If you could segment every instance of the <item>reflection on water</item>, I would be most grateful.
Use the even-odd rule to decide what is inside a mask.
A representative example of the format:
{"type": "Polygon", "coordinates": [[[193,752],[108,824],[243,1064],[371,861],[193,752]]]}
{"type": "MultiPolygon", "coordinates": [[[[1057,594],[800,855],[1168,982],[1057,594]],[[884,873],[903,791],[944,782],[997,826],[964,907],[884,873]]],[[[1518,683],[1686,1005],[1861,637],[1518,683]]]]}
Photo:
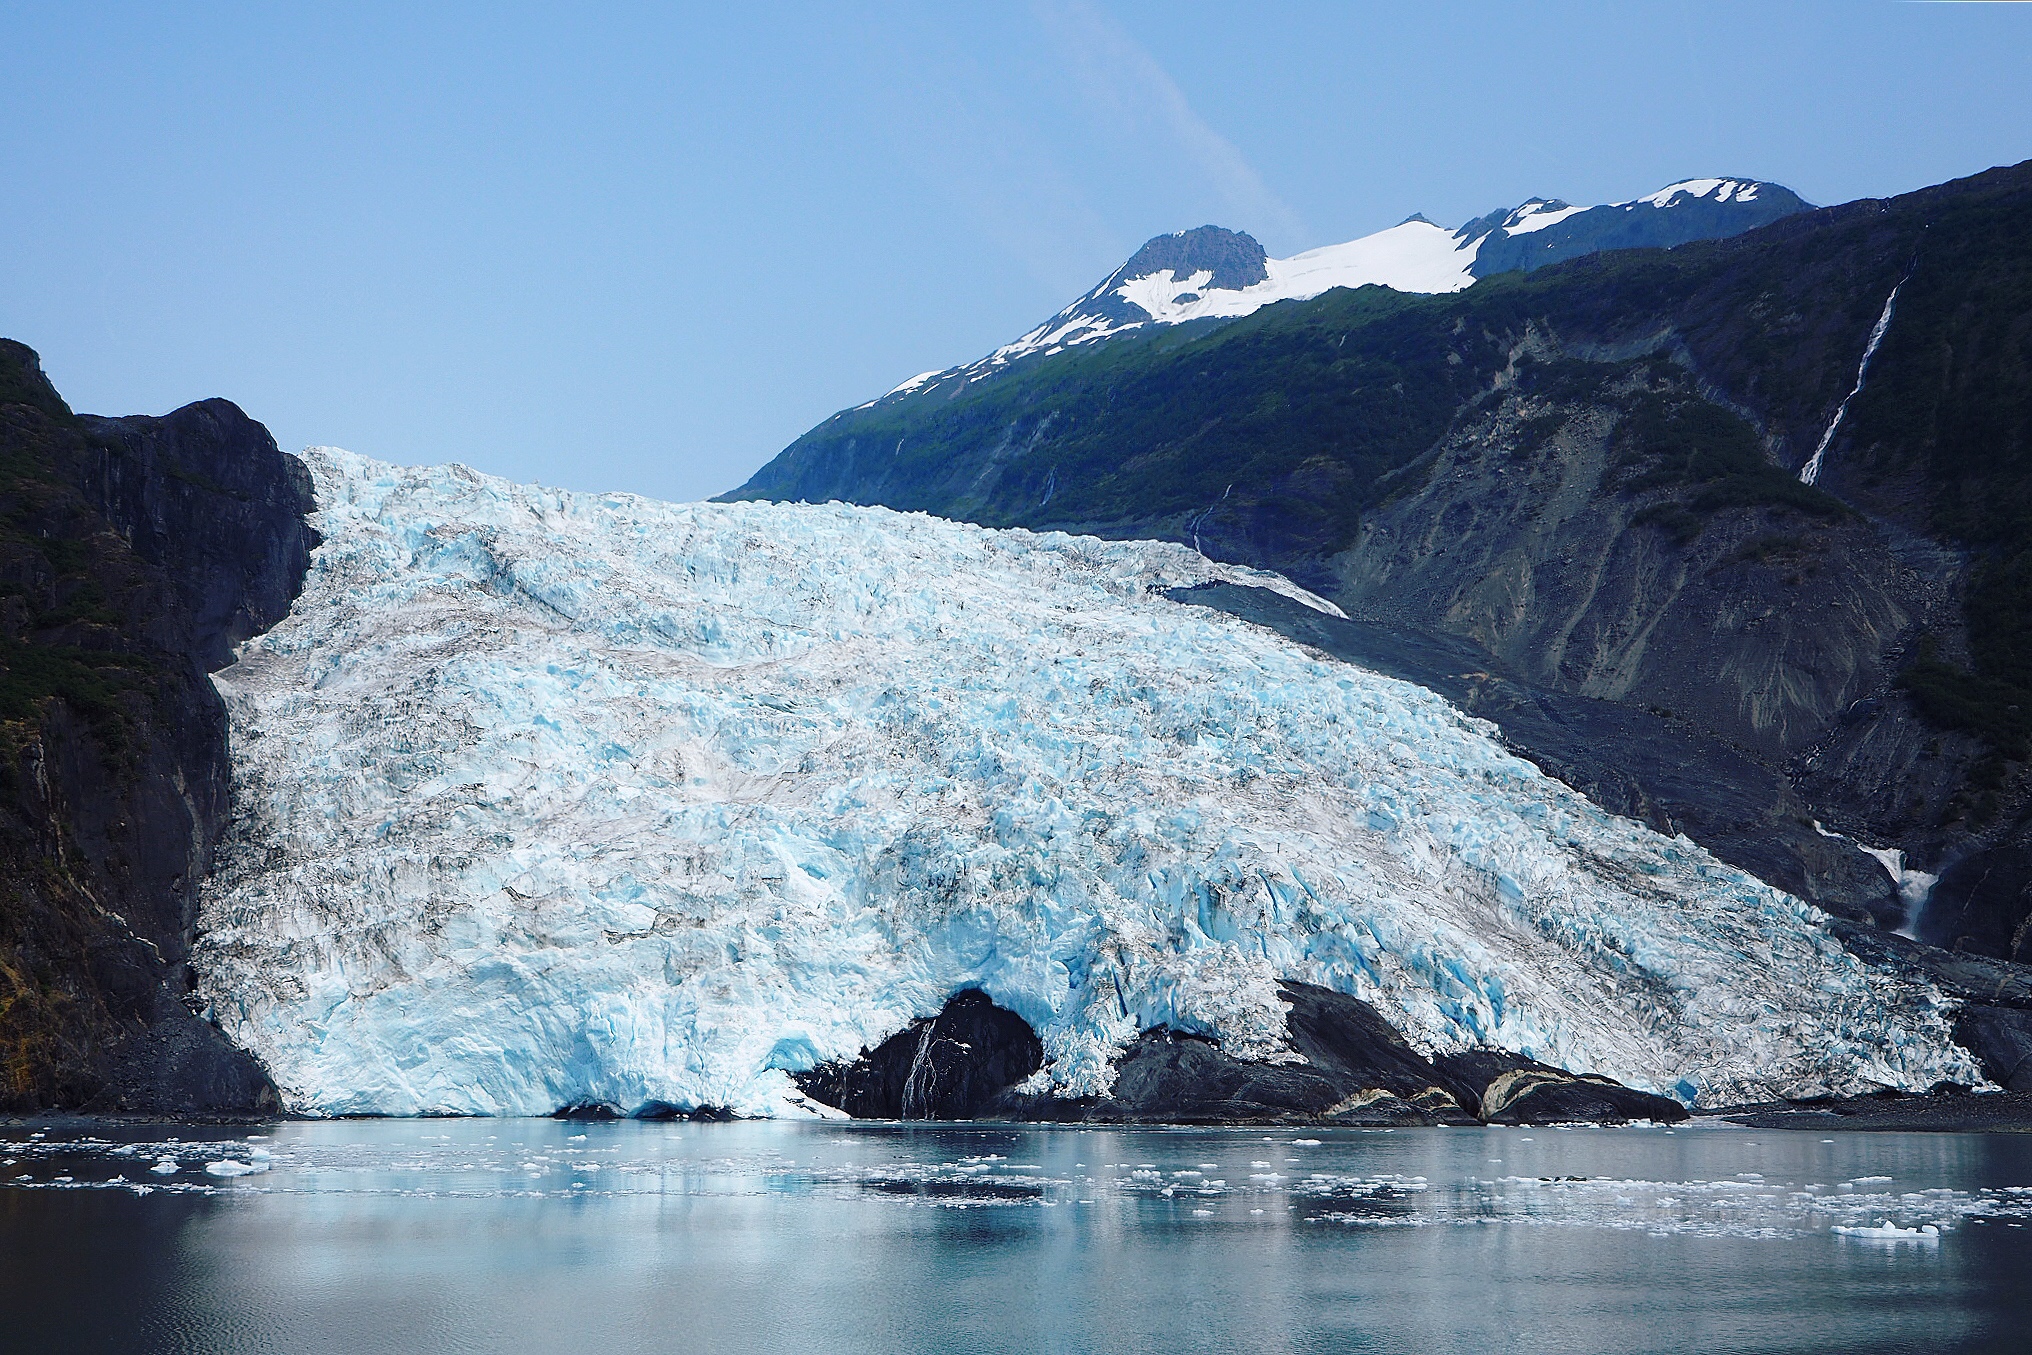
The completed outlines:
{"type": "Polygon", "coordinates": [[[2015,1136],[1807,1135],[1719,1128],[1364,1131],[1150,1130],[460,1120],[287,1123],[251,1135],[168,1126],[0,1132],[0,1348],[193,1351],[570,1350],[612,1347],[822,1351],[1919,1351],[2024,1349],[2032,1315],[2032,1141],[2015,1136]]]}

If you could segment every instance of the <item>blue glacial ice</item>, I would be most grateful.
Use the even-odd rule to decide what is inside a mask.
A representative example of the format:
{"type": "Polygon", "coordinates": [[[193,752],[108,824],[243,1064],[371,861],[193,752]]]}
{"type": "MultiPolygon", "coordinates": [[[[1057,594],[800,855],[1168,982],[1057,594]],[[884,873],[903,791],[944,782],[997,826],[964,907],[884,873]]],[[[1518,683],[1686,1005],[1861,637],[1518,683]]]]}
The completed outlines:
{"type": "Polygon", "coordinates": [[[991,530],[869,507],[674,503],[519,486],[456,466],[405,470],[335,451],[312,451],[323,544],[292,613],[216,678],[230,710],[236,817],[202,902],[196,958],[202,993],[226,1031],[265,1060],[291,1108],[312,1113],[543,1113],[575,1101],[725,1106],[747,1114],[813,1113],[789,1075],[875,1044],[974,984],[1037,1027],[1052,1084],[1070,1095],[1105,1090],[1116,1051],[1157,1024],[1209,1034],[1243,1057],[1290,1060],[1275,983],[1299,978],[1366,998],[1427,1052],[1488,1043],[1699,1103],[1980,1079],[1936,990],[1861,966],[1824,931],[1821,914],[1704,853],[1607,813],[1502,749],[1490,728],[1425,690],[1334,661],[1228,615],[1164,598],[1162,590],[1217,579],[1299,590],[1173,545],[991,530]]]}

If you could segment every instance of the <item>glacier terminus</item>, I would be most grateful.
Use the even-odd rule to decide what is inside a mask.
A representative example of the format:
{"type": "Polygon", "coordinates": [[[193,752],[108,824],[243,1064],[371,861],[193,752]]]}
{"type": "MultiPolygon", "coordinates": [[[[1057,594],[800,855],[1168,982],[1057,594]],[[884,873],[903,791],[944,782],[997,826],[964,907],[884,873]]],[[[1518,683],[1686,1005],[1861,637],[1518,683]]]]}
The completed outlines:
{"type": "Polygon", "coordinates": [[[1761,1098],[1983,1082],[1939,991],[1856,960],[1808,906],[1676,839],[1609,814],[1502,748],[1492,729],[1423,689],[1348,665],[1168,591],[1216,580],[1268,588],[1330,610],[1280,578],[1210,561],[1179,545],[988,529],[878,508],[748,502],[680,505],[519,485],[454,466],[406,470],[335,450],[309,451],[322,542],[293,611],[215,678],[230,708],[236,817],[203,897],[194,963],[214,1019],[265,1062],[290,1109],[311,1114],[546,1114],[565,1105],[716,1107],[747,1115],[823,1114],[792,1076],[872,1047],[974,987],[1033,1026],[1045,1051],[1035,1083],[1068,1097],[1104,1094],[1121,1050],[1152,1027],[1194,1033],[1247,1060],[1292,1061],[1277,984],[1291,979],[1363,998],[1426,1054],[1490,1046],[1706,1107],[1761,1098]]]}

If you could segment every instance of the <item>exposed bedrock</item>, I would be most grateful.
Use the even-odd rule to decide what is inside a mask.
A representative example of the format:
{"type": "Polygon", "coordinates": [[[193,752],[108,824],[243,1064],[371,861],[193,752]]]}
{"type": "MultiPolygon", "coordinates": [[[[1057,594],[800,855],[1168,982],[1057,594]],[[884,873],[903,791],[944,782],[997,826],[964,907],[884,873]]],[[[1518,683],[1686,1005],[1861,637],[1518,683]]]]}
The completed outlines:
{"type": "Polygon", "coordinates": [[[1922,940],[1941,947],[2025,961],[2032,960],[2032,843],[2006,842],[1988,849],[1974,851],[1946,866],[1917,921],[1916,932],[1922,940]]]}
{"type": "Polygon", "coordinates": [[[1968,1089],[1946,1085],[1929,1094],[1915,1095],[1888,1091],[1871,1095],[1740,1107],[1721,1117],[1749,1127],[1820,1132],[2024,1132],[2032,1123],[2032,1092],[2011,1091],[1995,1094],[1968,1094],[1968,1089]]]}
{"type": "Polygon", "coordinates": [[[306,520],[314,505],[314,486],[301,460],[280,451],[267,429],[226,399],[209,399],[182,407],[165,416],[79,417],[100,452],[85,469],[84,488],[138,556],[164,571],[188,613],[194,659],[209,673],[233,663],[235,646],[268,629],[287,613],[301,589],[318,536],[306,520]]]}
{"type": "Polygon", "coordinates": [[[230,661],[233,646],[283,616],[300,587],[315,538],[306,522],[312,491],[301,464],[281,453],[264,428],[226,401],[205,401],[160,418],[103,419],[74,415],[44,377],[32,350],[0,340],[0,688],[0,1108],[186,1113],[267,1111],[278,1103],[263,1067],[194,1010],[188,963],[198,891],[229,813],[230,780],[225,709],[205,673],[230,661]]]}
{"type": "Polygon", "coordinates": [[[826,1065],[797,1078],[805,1094],[861,1118],[954,1120],[988,1118],[1080,1122],[1207,1123],[1326,1123],[1367,1126],[1684,1119],[1686,1112],[1678,1102],[1589,1075],[1576,1075],[1497,1049],[1427,1058],[1416,1051],[1367,1002],[1319,987],[1287,981],[1280,989],[1292,1053],[1284,1062],[1234,1058],[1204,1036],[1161,1029],[1147,1030],[1119,1057],[1113,1089],[1106,1097],[1068,1099],[1025,1091],[1021,1085],[1042,1063],[1042,1047],[1026,1022],[971,988],[955,996],[938,1016],[917,1022],[852,1063],[826,1065]]]}
{"type": "Polygon", "coordinates": [[[916,1022],[851,1064],[829,1064],[797,1077],[804,1093],[859,1118],[968,1119],[992,1114],[1014,1087],[1035,1073],[1043,1063],[1043,1047],[1027,1021],[995,1004],[977,988],[957,993],[936,1017],[916,1022]]]}

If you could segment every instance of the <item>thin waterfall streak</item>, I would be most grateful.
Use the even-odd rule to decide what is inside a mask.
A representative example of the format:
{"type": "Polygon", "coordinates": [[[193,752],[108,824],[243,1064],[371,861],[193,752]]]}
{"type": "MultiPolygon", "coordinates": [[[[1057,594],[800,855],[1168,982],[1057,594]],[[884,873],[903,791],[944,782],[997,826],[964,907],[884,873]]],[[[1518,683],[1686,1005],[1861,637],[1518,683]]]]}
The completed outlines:
{"type": "Polygon", "coordinates": [[[915,1051],[911,1068],[906,1078],[901,1100],[901,1118],[908,1120],[929,1117],[920,1113],[930,1099],[925,1083],[930,1069],[928,1056],[933,1043],[933,1034],[936,1023],[936,1018],[925,1022],[915,1051]]]}
{"type": "Polygon", "coordinates": [[[1863,388],[1869,365],[1888,329],[1898,294],[1910,274],[1910,270],[1893,288],[1875,325],[1869,335],[1858,369],[1854,386],[1840,404],[1812,455],[1799,472],[1799,482],[1808,486],[1816,484],[1825,454],[1842,422],[1849,405],[1863,388]]]}

